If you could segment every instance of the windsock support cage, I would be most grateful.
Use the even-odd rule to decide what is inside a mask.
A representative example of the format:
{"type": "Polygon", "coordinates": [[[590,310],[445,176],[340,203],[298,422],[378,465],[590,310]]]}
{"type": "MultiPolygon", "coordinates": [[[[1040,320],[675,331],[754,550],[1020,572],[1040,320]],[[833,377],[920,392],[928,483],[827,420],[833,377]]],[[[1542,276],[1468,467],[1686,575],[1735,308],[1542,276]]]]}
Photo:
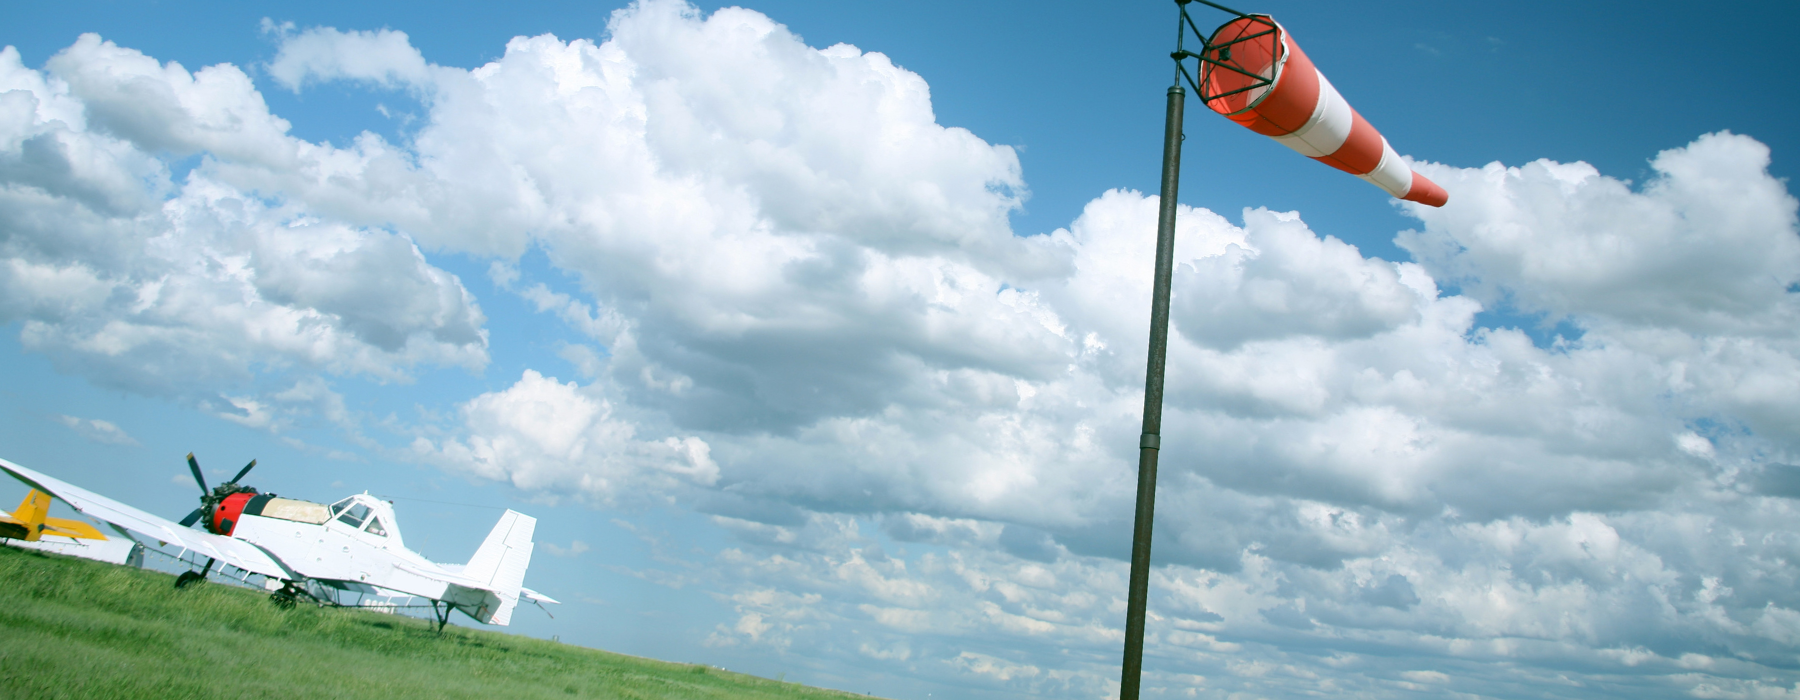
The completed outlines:
{"type": "Polygon", "coordinates": [[[1176,0],[1180,10],[1176,50],[1170,54],[1176,65],[1176,86],[1184,80],[1210,108],[1219,100],[1248,94],[1244,106],[1228,111],[1214,109],[1226,115],[1249,109],[1278,82],[1286,57],[1286,43],[1281,40],[1283,29],[1267,15],[1245,13],[1205,0],[1176,0]],[[1191,3],[1202,4],[1233,15],[1236,19],[1229,21],[1210,34],[1203,32],[1188,11],[1191,3]],[[1232,52],[1247,49],[1255,52],[1268,51],[1271,46],[1276,53],[1269,74],[1247,70],[1232,52]],[[1189,34],[1201,46],[1198,52],[1187,50],[1189,34]],[[1196,72],[1189,72],[1188,59],[1196,61],[1196,72]],[[1224,34],[1233,28],[1239,31],[1228,37],[1224,34]],[[1274,37],[1268,41],[1258,41],[1265,37],[1274,37]]]}

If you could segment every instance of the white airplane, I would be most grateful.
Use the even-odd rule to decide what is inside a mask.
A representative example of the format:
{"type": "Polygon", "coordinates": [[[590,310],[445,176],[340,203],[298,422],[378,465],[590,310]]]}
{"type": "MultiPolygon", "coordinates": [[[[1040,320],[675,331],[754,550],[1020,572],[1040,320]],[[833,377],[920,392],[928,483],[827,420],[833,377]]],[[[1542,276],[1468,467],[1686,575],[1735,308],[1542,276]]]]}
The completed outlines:
{"type": "Polygon", "coordinates": [[[216,561],[281,582],[271,598],[286,607],[302,596],[312,598],[304,583],[310,581],[341,590],[409,595],[430,600],[441,630],[453,609],[485,624],[506,625],[521,597],[538,604],[559,602],[522,586],[532,553],[535,518],[508,509],[466,565],[437,564],[406,548],[391,504],[366,493],[351,496],[331,505],[282,498],[236,484],[256,464],[253,460],[230,481],[209,491],[192,454],[188,463],[203,491],[201,507],[178,524],[0,458],[0,468],[30,487],[49,494],[129,537],[128,529],[161,542],[177,544],[209,559],[202,572],[186,572],[175,582],[178,588],[203,578],[216,561]],[[206,532],[189,527],[204,516],[206,532]]]}

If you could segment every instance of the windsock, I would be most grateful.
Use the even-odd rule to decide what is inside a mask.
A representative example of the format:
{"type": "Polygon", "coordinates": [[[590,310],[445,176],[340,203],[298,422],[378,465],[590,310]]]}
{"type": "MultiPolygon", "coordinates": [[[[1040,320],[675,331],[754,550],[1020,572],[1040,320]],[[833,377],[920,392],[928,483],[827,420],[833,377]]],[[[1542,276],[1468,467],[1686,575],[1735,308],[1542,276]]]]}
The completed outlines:
{"type": "Polygon", "coordinates": [[[1376,185],[1394,197],[1437,207],[1446,204],[1449,195],[1442,187],[1410,169],[1379,132],[1348,104],[1281,26],[1266,15],[1248,15],[1228,22],[1215,31],[1202,64],[1201,97],[1209,108],[1254,131],[1267,136],[1300,153],[1376,185]]]}

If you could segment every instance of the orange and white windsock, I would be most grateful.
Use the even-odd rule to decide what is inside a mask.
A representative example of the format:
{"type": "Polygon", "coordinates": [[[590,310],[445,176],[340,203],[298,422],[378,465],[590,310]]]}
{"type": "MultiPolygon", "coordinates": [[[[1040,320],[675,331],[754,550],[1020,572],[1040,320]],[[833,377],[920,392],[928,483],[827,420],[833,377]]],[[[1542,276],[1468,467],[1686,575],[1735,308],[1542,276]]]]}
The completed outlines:
{"type": "Polygon", "coordinates": [[[1362,178],[1398,198],[1438,207],[1448,202],[1445,189],[1410,169],[1381,135],[1335,89],[1280,25],[1265,15],[1250,15],[1227,22],[1214,33],[1202,69],[1201,96],[1209,108],[1256,132],[1268,136],[1302,154],[1362,178]]]}

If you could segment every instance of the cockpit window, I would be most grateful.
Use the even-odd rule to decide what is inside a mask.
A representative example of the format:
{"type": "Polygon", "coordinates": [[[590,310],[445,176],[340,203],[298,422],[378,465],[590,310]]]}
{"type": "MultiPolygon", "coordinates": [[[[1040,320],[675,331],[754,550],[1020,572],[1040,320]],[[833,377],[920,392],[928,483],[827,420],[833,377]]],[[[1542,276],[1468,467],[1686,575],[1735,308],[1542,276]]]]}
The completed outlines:
{"type": "Polygon", "coordinates": [[[361,504],[355,504],[350,506],[348,510],[338,517],[338,520],[354,528],[360,527],[370,514],[370,509],[367,505],[361,504]]]}
{"type": "Polygon", "coordinates": [[[346,498],[339,501],[330,506],[331,513],[334,517],[341,512],[352,503],[352,498],[346,498]]]}
{"type": "Polygon", "coordinates": [[[371,519],[366,528],[366,532],[379,536],[386,537],[387,533],[383,527],[380,518],[376,517],[371,519]]]}

